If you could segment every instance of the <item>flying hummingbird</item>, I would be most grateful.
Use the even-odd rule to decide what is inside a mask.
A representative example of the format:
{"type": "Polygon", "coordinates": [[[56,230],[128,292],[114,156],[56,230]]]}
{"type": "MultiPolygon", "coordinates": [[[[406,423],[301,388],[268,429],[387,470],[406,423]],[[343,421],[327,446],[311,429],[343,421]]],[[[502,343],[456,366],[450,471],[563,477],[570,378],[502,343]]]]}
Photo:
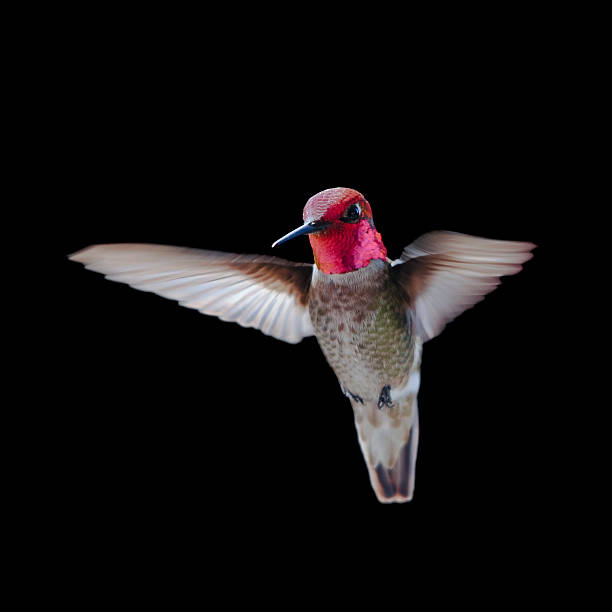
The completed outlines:
{"type": "Polygon", "coordinates": [[[291,344],[314,334],[344,393],[352,404],[360,446],[367,464],[372,487],[380,502],[407,502],[413,497],[419,428],[417,400],[423,343],[437,336],[450,321],[482,299],[500,284],[499,277],[518,273],[536,245],[525,242],[493,240],[445,231],[426,233],[404,249],[398,260],[389,259],[380,234],[375,227],[370,205],[361,193],[349,188],[331,188],[310,197],[303,210],[304,224],[273,243],[273,247],[297,236],[309,235],[315,265],[260,255],[246,255],[151,244],[117,244],[93,245],[69,256],[111,279],[179,301],[181,305],[256,329],[291,344]]]}

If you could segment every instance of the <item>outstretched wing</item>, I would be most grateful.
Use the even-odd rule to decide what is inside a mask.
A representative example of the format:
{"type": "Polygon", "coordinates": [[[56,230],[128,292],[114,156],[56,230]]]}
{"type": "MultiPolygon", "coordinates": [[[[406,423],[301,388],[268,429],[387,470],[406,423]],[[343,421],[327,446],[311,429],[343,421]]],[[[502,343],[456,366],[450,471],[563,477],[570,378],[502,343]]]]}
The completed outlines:
{"type": "Polygon", "coordinates": [[[532,256],[530,252],[536,245],[524,242],[493,240],[452,232],[438,231],[425,234],[405,248],[399,260],[393,262],[392,274],[407,295],[409,303],[416,317],[417,331],[424,341],[436,337],[449,322],[481,300],[501,283],[498,277],[516,274],[532,256]]]}
{"type": "Polygon", "coordinates": [[[126,283],[137,289],[152,292],[164,297],[177,300],[183,306],[196,309],[205,314],[218,316],[222,320],[236,322],[245,327],[254,327],[285,342],[296,343],[313,333],[307,303],[313,265],[292,262],[268,256],[236,254],[179,247],[148,244],[107,244],[90,246],[69,256],[70,259],[84,264],[86,268],[105,274],[107,279],[126,283]]]}

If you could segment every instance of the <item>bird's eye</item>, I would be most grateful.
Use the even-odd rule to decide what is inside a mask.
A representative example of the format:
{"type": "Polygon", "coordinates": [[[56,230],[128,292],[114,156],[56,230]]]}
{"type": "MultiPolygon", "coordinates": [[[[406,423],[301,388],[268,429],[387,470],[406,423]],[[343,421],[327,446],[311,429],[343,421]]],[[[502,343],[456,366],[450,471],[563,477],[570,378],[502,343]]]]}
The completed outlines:
{"type": "Polygon", "coordinates": [[[354,223],[359,221],[361,214],[362,210],[360,204],[352,204],[348,206],[340,220],[347,223],[354,223]]]}

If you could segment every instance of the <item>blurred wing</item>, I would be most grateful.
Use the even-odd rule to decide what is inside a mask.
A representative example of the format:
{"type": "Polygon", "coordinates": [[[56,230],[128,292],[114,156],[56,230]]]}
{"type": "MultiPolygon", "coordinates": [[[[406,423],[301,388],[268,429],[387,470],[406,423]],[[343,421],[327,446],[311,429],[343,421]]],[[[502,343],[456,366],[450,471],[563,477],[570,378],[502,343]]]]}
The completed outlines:
{"type": "Polygon", "coordinates": [[[107,279],[126,283],[137,289],[152,292],[164,297],[176,300],[183,306],[196,309],[205,314],[218,316],[222,320],[236,322],[245,327],[254,327],[266,334],[294,344],[313,333],[307,302],[313,265],[292,262],[268,256],[246,255],[150,244],[109,244],[91,246],[69,256],[71,260],[85,264],[86,268],[105,274],[107,279]]]}
{"type": "Polygon", "coordinates": [[[425,234],[405,248],[399,260],[393,262],[392,274],[406,293],[417,322],[417,332],[426,340],[436,337],[449,322],[481,300],[501,283],[498,277],[516,274],[532,256],[530,252],[536,245],[530,243],[487,239],[451,232],[439,231],[425,234]]]}

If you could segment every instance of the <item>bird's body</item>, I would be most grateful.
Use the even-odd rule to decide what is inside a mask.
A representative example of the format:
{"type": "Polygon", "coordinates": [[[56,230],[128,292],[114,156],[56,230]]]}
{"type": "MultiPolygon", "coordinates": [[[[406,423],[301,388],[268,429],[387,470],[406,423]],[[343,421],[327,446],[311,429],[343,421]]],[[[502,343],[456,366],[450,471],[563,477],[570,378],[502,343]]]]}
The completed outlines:
{"type": "Polygon", "coordinates": [[[410,318],[406,316],[400,291],[391,277],[389,264],[380,260],[374,260],[367,266],[356,271],[340,275],[323,275],[315,269],[310,290],[309,310],[316,338],[330,365],[334,370],[342,387],[365,402],[377,402],[382,388],[387,384],[393,389],[401,388],[407,383],[414,361],[416,340],[414,336],[410,318]]]}
{"type": "MultiPolygon", "coordinates": [[[[308,233],[315,261],[314,267],[267,256],[233,254],[176,247],[137,244],[97,245],[76,253],[71,258],[118,281],[180,301],[184,305],[261,331],[293,344],[313,334],[338,379],[342,392],[351,400],[360,443],[369,471],[372,486],[380,502],[407,501],[412,499],[418,437],[418,413],[417,404],[423,343],[439,334],[446,324],[498,286],[500,276],[517,273],[535,245],[528,243],[491,240],[449,232],[431,232],[405,248],[400,258],[392,262],[374,225],[370,205],[358,191],[334,187],[311,197],[304,209],[304,225],[275,243],[308,233]]],[[[333,398],[322,398],[326,410],[333,398]]]]}
{"type": "MultiPolygon", "coordinates": [[[[411,317],[407,314],[400,288],[391,277],[391,263],[376,258],[363,268],[342,274],[323,274],[315,268],[310,290],[309,311],[315,334],[321,348],[337,377],[343,391],[349,398],[353,407],[360,444],[369,467],[373,487],[382,501],[397,501],[411,496],[415,473],[406,473],[403,490],[399,491],[381,475],[392,469],[409,439],[416,417],[416,398],[420,373],[421,340],[416,337],[411,317]],[[379,406],[380,394],[385,385],[390,388],[391,403],[383,410],[379,406]]],[[[414,462],[404,467],[414,471],[414,462]]],[[[412,440],[416,448],[416,429],[412,440]]]]}

